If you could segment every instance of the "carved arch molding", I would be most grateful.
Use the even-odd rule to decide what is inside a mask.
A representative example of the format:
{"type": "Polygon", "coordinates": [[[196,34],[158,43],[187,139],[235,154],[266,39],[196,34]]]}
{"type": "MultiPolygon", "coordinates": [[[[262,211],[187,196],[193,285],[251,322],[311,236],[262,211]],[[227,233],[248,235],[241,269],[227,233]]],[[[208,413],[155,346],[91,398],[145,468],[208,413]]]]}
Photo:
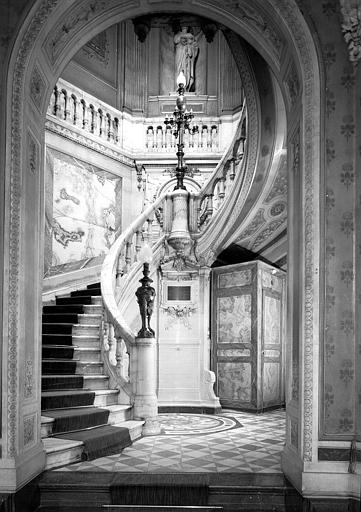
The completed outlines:
{"type": "Polygon", "coordinates": [[[37,0],[20,30],[11,55],[8,75],[7,102],[10,107],[7,121],[6,180],[9,185],[5,208],[9,212],[5,228],[8,235],[5,257],[9,270],[4,287],[9,291],[5,308],[8,316],[5,324],[7,328],[7,418],[6,429],[8,436],[6,450],[8,457],[14,457],[18,449],[20,407],[17,394],[19,375],[22,371],[18,358],[20,338],[19,326],[22,285],[19,269],[23,266],[25,256],[21,249],[24,237],[22,229],[24,221],[21,201],[24,193],[24,175],[29,172],[36,176],[42,161],[43,130],[30,130],[36,119],[44,125],[46,108],[52,88],[64,66],[87,41],[109,26],[120,21],[156,11],[184,11],[215,19],[242,36],[262,54],[282,84],[286,78],[281,74],[282,60],[293,59],[303,85],[302,161],[304,177],[303,204],[305,227],[302,243],[304,281],[302,292],[305,304],[302,318],[304,337],[304,384],[303,460],[312,460],[314,453],[312,442],[317,421],[313,416],[314,347],[318,347],[318,338],[319,240],[318,222],[319,218],[320,175],[319,152],[319,108],[320,74],[315,45],[307,25],[298,8],[295,0],[254,0],[251,8],[247,0],[224,0],[220,6],[218,0],[85,0],[81,1],[37,0]]]}

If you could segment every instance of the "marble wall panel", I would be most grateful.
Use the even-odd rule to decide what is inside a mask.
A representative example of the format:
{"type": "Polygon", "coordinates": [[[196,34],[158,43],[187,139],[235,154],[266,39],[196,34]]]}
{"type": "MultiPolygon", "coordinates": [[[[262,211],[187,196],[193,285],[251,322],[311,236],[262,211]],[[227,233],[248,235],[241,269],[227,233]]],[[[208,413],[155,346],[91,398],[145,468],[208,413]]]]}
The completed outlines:
{"type": "Polygon", "coordinates": [[[115,234],[121,223],[121,178],[78,159],[54,149],[47,148],[46,161],[46,183],[45,274],[47,276],[80,268],[86,265],[99,264],[115,239],[115,234]]]}

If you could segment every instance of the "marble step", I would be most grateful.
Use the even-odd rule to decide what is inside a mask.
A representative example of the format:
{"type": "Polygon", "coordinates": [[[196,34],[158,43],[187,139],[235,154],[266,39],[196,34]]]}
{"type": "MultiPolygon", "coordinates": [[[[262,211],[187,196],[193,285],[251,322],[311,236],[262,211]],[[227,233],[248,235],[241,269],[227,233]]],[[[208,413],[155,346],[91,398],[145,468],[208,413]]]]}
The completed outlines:
{"type": "Polygon", "coordinates": [[[84,388],[86,388],[91,390],[102,389],[107,389],[108,385],[109,377],[105,375],[101,375],[95,374],[96,375],[85,374],[87,375],[83,375],[84,381],[83,389],[84,388]]]}
{"type": "Polygon", "coordinates": [[[91,304],[96,305],[101,305],[101,306],[103,305],[103,301],[102,296],[92,296],[91,299],[91,304]]]}
{"type": "MultiPolygon", "coordinates": [[[[98,331],[95,335],[93,330],[91,333],[73,334],[72,339],[73,346],[77,347],[78,350],[85,349],[100,349],[99,328],[98,331]]],[[[78,332],[82,332],[81,330],[78,332]]]]}
{"type": "Polygon", "coordinates": [[[99,336],[100,329],[99,325],[78,324],[74,324],[72,328],[72,334],[75,336],[79,335],[83,336],[87,335],[94,336],[99,336]]]}
{"type": "MultiPolygon", "coordinates": [[[[113,404],[115,405],[105,405],[100,408],[109,410],[108,424],[117,424],[129,420],[131,415],[131,405],[113,404]]],[[[46,416],[41,416],[41,437],[44,438],[48,437],[52,435],[52,425],[54,421],[53,418],[46,416]]],[[[81,407],[75,408],[73,406],[72,410],[81,409],[81,407]]],[[[51,416],[51,409],[46,412],[51,416]]],[[[53,409],[59,411],[62,409],[53,409]]],[[[88,405],[83,407],[89,407],[88,405]]]]}
{"type": "Polygon", "coordinates": [[[115,389],[103,389],[99,390],[94,390],[95,394],[94,405],[100,407],[112,405],[116,405],[118,400],[119,390],[115,389]]]}
{"type": "Polygon", "coordinates": [[[101,362],[90,362],[76,361],[76,374],[84,375],[99,375],[102,373],[103,369],[103,363],[101,362]]]}
{"type": "MultiPolygon", "coordinates": [[[[113,406],[118,406],[118,400],[119,390],[115,389],[103,389],[99,390],[91,390],[94,392],[95,396],[93,401],[93,405],[101,408],[113,406]]],[[[51,434],[52,424],[52,419],[48,417],[42,416],[41,421],[41,437],[47,437],[51,434]]],[[[79,394],[83,394],[86,390],[80,389],[82,390],[55,391],[43,392],[41,396],[50,396],[67,394],[67,396],[79,394]]],[[[128,413],[124,412],[126,420],[129,416],[128,413]]],[[[124,408],[128,408],[130,406],[119,406],[124,408]]],[[[108,409],[111,411],[113,409],[108,409]]]]}
{"type": "Polygon", "coordinates": [[[89,347],[85,347],[73,346],[74,350],[74,354],[73,356],[74,358],[82,363],[91,362],[101,362],[101,352],[100,348],[91,346],[89,347]]]}
{"type": "Polygon", "coordinates": [[[94,315],[98,315],[102,316],[103,312],[103,306],[101,305],[95,304],[91,304],[89,305],[83,305],[83,313],[85,314],[94,315]]]}
{"type": "MultiPolygon", "coordinates": [[[[81,457],[83,449],[83,443],[80,441],[71,441],[62,439],[58,439],[55,437],[51,437],[43,439],[43,443],[46,454],[46,461],[45,470],[52,469],[81,461],[81,457]]],[[[118,423],[114,426],[128,428],[131,440],[133,441],[141,436],[143,421],[126,420],[118,423]]]]}
{"type": "Polygon", "coordinates": [[[99,326],[101,323],[102,319],[102,315],[100,314],[78,314],[78,325],[90,325],[99,326]]]}

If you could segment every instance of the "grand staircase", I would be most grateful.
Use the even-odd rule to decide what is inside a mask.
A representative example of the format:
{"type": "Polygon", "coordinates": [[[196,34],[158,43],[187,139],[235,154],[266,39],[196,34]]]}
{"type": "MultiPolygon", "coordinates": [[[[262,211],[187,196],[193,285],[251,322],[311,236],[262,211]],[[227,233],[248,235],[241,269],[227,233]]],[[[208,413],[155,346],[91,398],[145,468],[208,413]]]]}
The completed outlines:
{"type": "Polygon", "coordinates": [[[41,431],[47,456],[46,469],[58,467],[83,460],[88,460],[120,452],[125,447],[130,445],[132,441],[141,435],[142,422],[130,420],[131,414],[131,406],[118,404],[119,389],[109,389],[109,377],[104,374],[101,353],[100,329],[102,320],[102,301],[100,284],[93,284],[82,290],[71,292],[70,297],[57,297],[55,304],[43,306],[42,365],[42,397],[41,401],[42,413],[41,431]]]}

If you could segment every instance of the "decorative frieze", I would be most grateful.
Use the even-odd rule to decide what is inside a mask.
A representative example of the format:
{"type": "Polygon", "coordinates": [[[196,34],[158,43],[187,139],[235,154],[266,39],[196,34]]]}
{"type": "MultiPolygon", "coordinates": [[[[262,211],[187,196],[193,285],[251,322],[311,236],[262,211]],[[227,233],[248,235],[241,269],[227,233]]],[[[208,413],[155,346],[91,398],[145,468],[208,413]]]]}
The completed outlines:
{"type": "Polygon", "coordinates": [[[32,398],[33,396],[34,387],[33,362],[32,360],[27,360],[25,365],[25,369],[24,390],[24,398],[27,399],[32,398]]]}

